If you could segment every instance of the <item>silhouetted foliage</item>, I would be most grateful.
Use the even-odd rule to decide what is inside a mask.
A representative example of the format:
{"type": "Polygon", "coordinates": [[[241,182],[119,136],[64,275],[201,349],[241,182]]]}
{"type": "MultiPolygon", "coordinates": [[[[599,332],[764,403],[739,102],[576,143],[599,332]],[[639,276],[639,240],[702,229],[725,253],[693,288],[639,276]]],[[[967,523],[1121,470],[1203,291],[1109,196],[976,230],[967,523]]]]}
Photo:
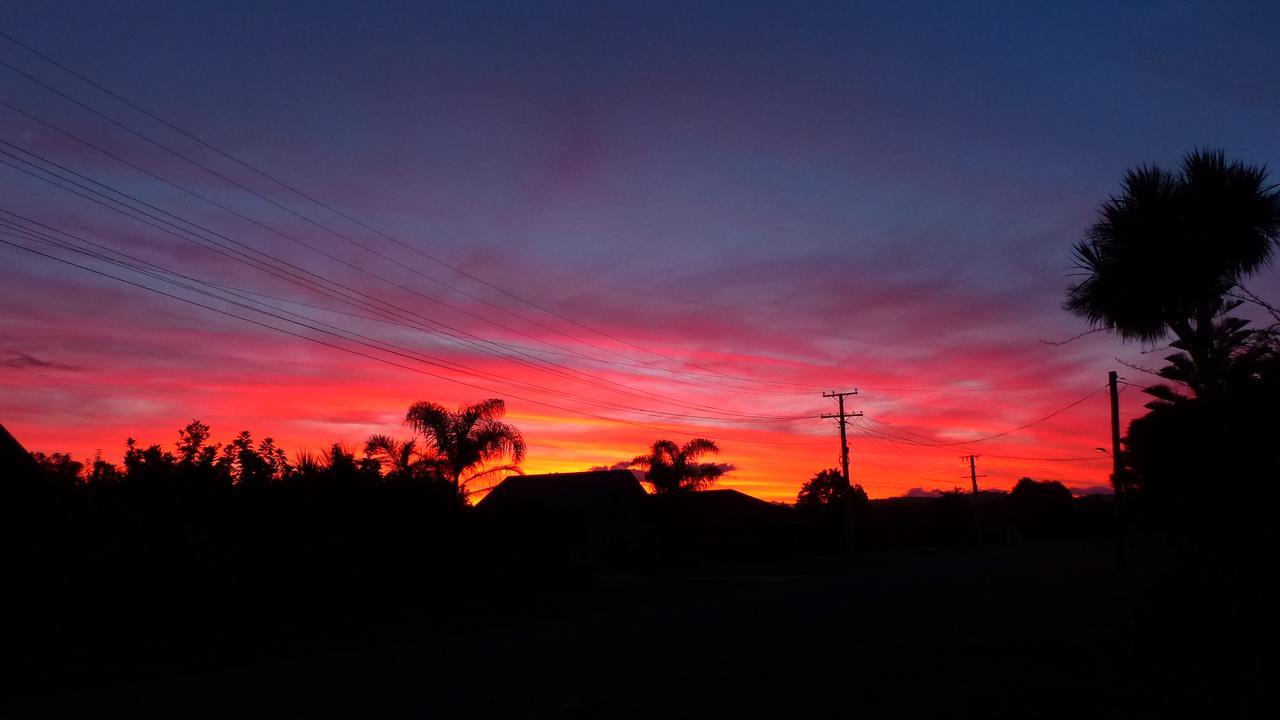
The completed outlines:
{"type": "Polygon", "coordinates": [[[865,506],[869,498],[861,485],[855,484],[850,487],[845,483],[842,473],[837,469],[827,469],[819,472],[803,484],[797,495],[796,505],[797,509],[811,509],[843,505],[847,494],[852,493],[855,506],[865,506]]]}
{"type": "Polygon", "coordinates": [[[820,471],[803,483],[797,495],[795,507],[804,522],[808,523],[823,544],[834,550],[842,549],[847,539],[846,523],[852,521],[857,543],[866,540],[873,534],[867,526],[869,497],[860,485],[855,484],[850,488],[845,482],[840,470],[832,468],[820,471]],[[846,506],[846,498],[852,502],[851,506],[846,506]]]}
{"type": "Polygon", "coordinates": [[[88,471],[83,477],[84,482],[91,487],[117,484],[123,479],[123,475],[117,466],[102,459],[100,452],[95,455],[88,471]]]}
{"type": "Polygon", "coordinates": [[[1242,282],[1269,262],[1280,239],[1280,194],[1264,168],[1226,160],[1222,152],[1199,151],[1188,154],[1176,172],[1146,166],[1127,173],[1121,194],[1102,206],[1102,216],[1076,248],[1076,262],[1088,277],[1070,290],[1066,309],[1126,338],[1152,342],[1172,332],[1171,353],[1158,374],[1170,383],[1147,388],[1149,413],[1128,425],[1121,482],[1142,527],[1158,531],[1170,541],[1171,567],[1141,624],[1146,661],[1159,671],[1170,711],[1181,717],[1228,717],[1244,713],[1269,691],[1259,651],[1242,651],[1260,628],[1274,626],[1275,587],[1259,578],[1280,551],[1280,493],[1275,482],[1280,466],[1273,448],[1280,431],[1280,367],[1273,328],[1253,331],[1246,320],[1229,316],[1245,300],[1259,304],[1280,321],[1275,309],[1242,286],[1242,282]]]}
{"type": "Polygon", "coordinates": [[[123,464],[125,468],[123,480],[128,487],[139,489],[144,492],[165,490],[172,484],[177,467],[176,457],[156,443],[144,449],[139,448],[134,438],[130,437],[126,441],[126,449],[123,459],[123,464]]]}
{"type": "Polygon", "coordinates": [[[224,446],[210,443],[210,427],[196,420],[180,430],[172,449],[128,439],[120,467],[96,457],[89,468],[63,454],[31,454],[44,493],[18,495],[18,486],[1,483],[0,564],[7,568],[6,583],[22,589],[15,614],[25,622],[5,628],[11,648],[58,648],[68,644],[160,641],[174,627],[183,632],[217,632],[251,624],[302,621],[317,614],[422,601],[437,594],[443,578],[458,576],[467,541],[462,506],[451,485],[436,473],[431,483],[380,473],[380,463],[336,444],[320,455],[302,454],[294,464],[270,438],[257,442],[245,431],[224,446]]]}
{"type": "MultiPolygon", "coordinates": [[[[1150,412],[1129,424],[1126,442],[1127,481],[1146,502],[1144,506],[1171,529],[1183,534],[1196,529],[1203,530],[1202,520],[1213,514],[1236,511],[1229,508],[1248,505],[1275,492],[1275,479],[1280,471],[1280,459],[1273,450],[1276,437],[1280,437],[1280,356],[1267,341],[1251,335],[1253,344],[1242,345],[1226,368],[1224,394],[1210,399],[1183,396],[1169,386],[1159,385],[1146,389],[1155,399],[1147,405],[1150,412]],[[1189,523],[1188,515],[1202,519],[1189,523]]],[[[1180,380],[1177,365],[1163,369],[1162,376],[1180,380]]]]}
{"type": "Polygon", "coordinates": [[[525,458],[526,444],[519,430],[500,419],[505,413],[505,403],[499,399],[491,399],[464,406],[452,411],[432,402],[419,402],[410,407],[404,422],[421,435],[425,450],[460,496],[488,488],[468,488],[469,484],[482,479],[496,481],[505,473],[520,473],[519,464],[525,458]],[[489,464],[506,458],[509,462],[493,465],[489,464]]]}
{"type": "Polygon", "coordinates": [[[1152,165],[1129,170],[1123,179],[1121,193],[1102,205],[1101,218],[1075,248],[1076,263],[1087,277],[1069,290],[1066,309],[1127,339],[1155,341],[1172,332],[1188,358],[1188,371],[1196,377],[1191,387],[1199,394],[1216,394],[1221,386],[1219,363],[1221,357],[1213,322],[1224,312],[1227,293],[1270,260],[1280,237],[1280,193],[1269,183],[1266,168],[1227,161],[1222,151],[1198,151],[1187,154],[1176,172],[1152,165]]]}
{"type": "Polygon", "coordinates": [[[1071,530],[1074,507],[1074,499],[1069,489],[1058,481],[1038,481],[1025,477],[1019,480],[1009,494],[1008,500],[1015,528],[1026,537],[1052,537],[1066,534],[1071,530]]]}
{"type": "Polygon", "coordinates": [[[55,452],[50,456],[40,452],[33,452],[32,456],[38,467],[40,474],[45,482],[65,487],[71,487],[76,484],[83,469],[83,463],[73,460],[70,455],[55,452]]]}
{"type": "Polygon", "coordinates": [[[630,462],[630,466],[646,469],[645,479],[658,495],[699,490],[711,486],[723,473],[723,468],[716,464],[699,462],[699,458],[707,454],[716,454],[720,450],[712,440],[696,438],[681,446],[670,440],[659,440],[654,442],[648,454],[636,457],[630,462]]]}
{"type": "Polygon", "coordinates": [[[236,485],[246,489],[261,490],[274,480],[284,479],[288,472],[289,468],[284,452],[275,446],[272,438],[266,438],[255,447],[249,431],[242,431],[233,441],[224,447],[217,464],[226,471],[236,485]]]}
{"type": "MultiPolygon", "coordinates": [[[[7,638],[14,653],[58,653],[67,647],[151,645],[169,642],[199,645],[203,637],[231,631],[247,638],[282,625],[333,621],[357,614],[458,606],[473,597],[565,588],[605,571],[668,573],[745,566],[838,549],[843,487],[835,470],[817,474],[806,486],[799,511],[728,489],[697,492],[722,474],[723,466],[698,461],[716,447],[708,440],[655,443],[650,456],[639,458],[658,494],[645,494],[629,471],[615,471],[616,493],[596,487],[572,493],[555,474],[532,479],[526,501],[492,514],[468,506],[458,486],[511,468],[497,460],[523,458],[523,439],[498,418],[501,405],[446,411],[419,403],[410,417],[427,429],[416,439],[370,436],[359,453],[341,444],[290,458],[269,438],[257,442],[247,430],[218,445],[209,426],[193,419],[168,446],[128,440],[120,467],[96,457],[89,468],[64,455],[37,456],[30,471],[61,491],[20,497],[1,485],[0,559],[21,618],[7,638]]],[[[967,523],[939,530],[938,519],[951,520],[932,498],[888,519],[910,518],[919,528],[891,539],[860,487],[854,487],[859,533],[867,536],[867,547],[971,541],[967,523]]]]}

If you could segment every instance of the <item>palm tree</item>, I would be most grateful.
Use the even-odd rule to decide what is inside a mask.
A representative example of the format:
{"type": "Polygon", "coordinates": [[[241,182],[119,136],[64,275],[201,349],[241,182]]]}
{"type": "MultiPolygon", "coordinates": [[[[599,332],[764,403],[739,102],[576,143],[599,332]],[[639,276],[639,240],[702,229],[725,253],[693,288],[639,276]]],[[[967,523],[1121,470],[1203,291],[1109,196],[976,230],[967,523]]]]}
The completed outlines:
{"type": "Polygon", "coordinates": [[[381,466],[387,468],[386,479],[391,480],[399,480],[420,479],[427,475],[439,477],[443,463],[439,458],[428,455],[422,451],[416,440],[398,441],[388,435],[376,434],[370,436],[366,441],[364,452],[367,458],[377,460],[381,466]]]}
{"type": "Polygon", "coordinates": [[[720,452],[713,440],[696,438],[681,446],[670,440],[658,440],[653,443],[648,454],[636,457],[628,465],[647,469],[646,478],[657,494],[670,494],[701,489],[714,483],[723,473],[723,468],[717,464],[697,462],[703,454],[720,452]]]}
{"type": "Polygon", "coordinates": [[[406,415],[405,423],[421,434],[426,449],[438,462],[441,471],[459,494],[468,494],[467,485],[478,479],[504,473],[521,473],[518,465],[525,458],[526,446],[519,429],[499,419],[505,414],[505,403],[500,399],[489,399],[474,404],[462,405],[455,412],[433,402],[419,402],[412,405],[406,415]],[[498,465],[488,464],[506,457],[510,462],[498,465]]]}
{"type": "Polygon", "coordinates": [[[1227,301],[1226,294],[1270,261],[1280,237],[1280,194],[1269,184],[1267,168],[1228,161],[1220,150],[1189,152],[1175,172],[1148,165],[1126,172],[1121,193],[1102,204],[1101,217],[1074,248],[1076,263],[1087,277],[1069,289],[1065,309],[1090,321],[1094,327],[1118,333],[1122,339],[1154,342],[1172,332],[1195,368],[1197,396],[1210,398],[1221,389],[1220,362],[1215,362],[1216,319],[1236,305],[1227,301]]]}

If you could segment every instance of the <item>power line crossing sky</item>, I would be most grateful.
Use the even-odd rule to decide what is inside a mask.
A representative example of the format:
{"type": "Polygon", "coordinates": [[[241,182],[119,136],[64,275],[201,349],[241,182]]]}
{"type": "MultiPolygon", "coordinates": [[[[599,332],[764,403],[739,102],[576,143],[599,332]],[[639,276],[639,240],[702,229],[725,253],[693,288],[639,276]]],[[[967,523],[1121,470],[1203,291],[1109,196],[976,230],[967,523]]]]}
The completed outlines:
{"type": "MultiPolygon", "coordinates": [[[[1154,366],[1159,356],[1100,334],[1052,345],[1085,329],[1059,308],[1071,272],[1069,250],[1128,166],[1171,162],[1196,145],[1215,145],[1252,163],[1272,161],[1280,100],[1261,33],[1279,20],[1275,7],[1213,4],[1122,11],[1100,3],[1053,11],[1017,6],[856,8],[840,4],[630,5],[461,5],[142,3],[125,7],[17,2],[1,9],[0,116],[0,324],[0,420],[33,449],[117,456],[126,435],[170,444],[179,426],[199,416],[225,441],[243,427],[299,450],[396,432],[409,403],[503,397],[530,442],[529,471],[573,470],[630,459],[656,438],[715,437],[733,469],[723,482],[772,499],[790,499],[801,481],[839,459],[822,389],[856,387],[852,471],[874,496],[960,484],[960,454],[978,453],[991,486],[1008,488],[1020,475],[1059,479],[1082,491],[1106,484],[1107,396],[1097,391],[1119,359],[1154,366]]],[[[1140,412],[1144,397],[1136,388],[1120,396],[1125,413],[1140,412]]],[[[1272,272],[1254,285],[1275,298],[1272,272]]]]}

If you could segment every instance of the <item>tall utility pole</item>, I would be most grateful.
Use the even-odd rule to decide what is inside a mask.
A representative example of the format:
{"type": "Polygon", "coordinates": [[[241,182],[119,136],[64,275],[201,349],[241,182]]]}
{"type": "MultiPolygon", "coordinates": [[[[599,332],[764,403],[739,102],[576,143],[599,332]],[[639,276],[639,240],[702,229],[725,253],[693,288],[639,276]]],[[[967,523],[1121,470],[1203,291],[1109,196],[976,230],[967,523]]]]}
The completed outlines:
{"type": "Polygon", "coordinates": [[[846,428],[848,417],[862,417],[862,412],[846,413],[844,407],[845,397],[858,394],[857,389],[851,391],[843,392],[832,391],[823,393],[823,398],[836,398],[838,403],[838,413],[820,415],[825,419],[838,419],[840,431],[842,475],[846,486],[850,486],[849,459],[846,428]]]}
{"type": "Polygon", "coordinates": [[[982,534],[979,505],[980,499],[980,495],[977,481],[978,477],[987,477],[977,475],[976,470],[976,455],[971,454],[960,459],[968,461],[970,470],[970,477],[972,485],[972,500],[973,521],[976,545],[982,545],[982,534]]]}
{"type": "Polygon", "coordinates": [[[1127,567],[1127,529],[1124,505],[1124,492],[1123,465],[1120,446],[1121,436],[1119,412],[1118,376],[1116,371],[1110,371],[1108,375],[1108,384],[1110,399],[1111,438],[1113,467],[1112,480],[1115,503],[1116,525],[1116,558],[1118,571],[1124,572],[1127,567]]]}
{"type": "Polygon", "coordinates": [[[849,453],[847,439],[847,423],[849,418],[863,416],[861,412],[846,413],[845,408],[845,397],[858,394],[856,389],[851,391],[843,392],[832,391],[823,393],[823,398],[836,398],[838,403],[838,412],[834,414],[823,414],[820,418],[829,419],[837,419],[840,431],[841,451],[841,464],[844,487],[845,543],[847,552],[851,553],[855,550],[854,531],[854,502],[849,470],[849,453]]]}

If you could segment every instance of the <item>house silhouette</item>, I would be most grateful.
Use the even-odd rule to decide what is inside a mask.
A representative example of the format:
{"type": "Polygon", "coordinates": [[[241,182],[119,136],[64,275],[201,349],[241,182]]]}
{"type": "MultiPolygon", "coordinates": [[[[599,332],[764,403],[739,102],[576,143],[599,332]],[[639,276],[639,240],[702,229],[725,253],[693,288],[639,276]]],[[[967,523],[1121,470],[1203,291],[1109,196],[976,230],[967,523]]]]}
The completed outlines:
{"type": "Polygon", "coordinates": [[[588,573],[622,563],[636,550],[642,532],[644,503],[647,494],[633,473],[625,469],[533,475],[508,476],[477,504],[476,511],[485,540],[491,544],[496,556],[504,559],[503,573],[549,577],[588,573]]]}
{"type": "Polygon", "coordinates": [[[0,478],[6,484],[33,480],[37,472],[37,466],[32,456],[3,425],[0,425],[0,478]]]}
{"type": "Polygon", "coordinates": [[[476,505],[482,531],[498,557],[505,559],[505,573],[547,577],[591,573],[624,566],[673,569],[779,553],[794,547],[798,539],[796,517],[791,508],[767,502],[730,488],[660,495],[647,494],[633,473],[624,469],[508,477],[476,505]]]}

